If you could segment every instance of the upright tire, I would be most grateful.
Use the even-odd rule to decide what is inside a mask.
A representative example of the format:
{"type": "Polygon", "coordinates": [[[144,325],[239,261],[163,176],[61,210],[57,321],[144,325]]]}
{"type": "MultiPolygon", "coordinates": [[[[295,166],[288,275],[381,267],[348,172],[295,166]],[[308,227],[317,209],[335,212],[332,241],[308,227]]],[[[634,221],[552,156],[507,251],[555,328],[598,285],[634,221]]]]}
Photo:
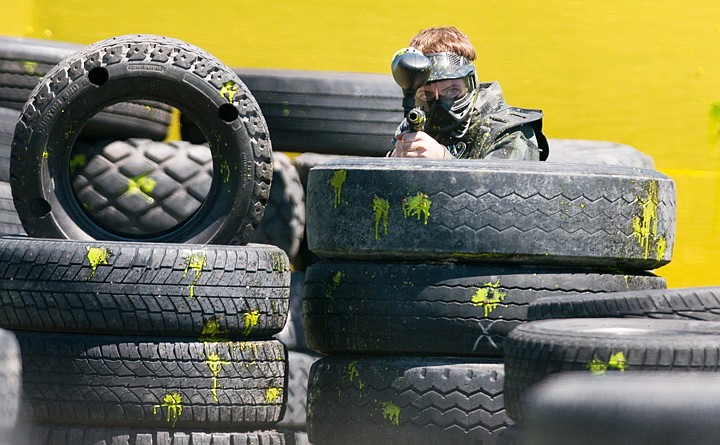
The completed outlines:
{"type": "Polygon", "coordinates": [[[98,223],[89,217],[75,196],[71,185],[69,168],[71,149],[80,129],[97,111],[107,105],[126,99],[139,97],[169,104],[187,113],[207,137],[213,158],[213,180],[203,204],[185,221],[172,229],[142,236],[144,241],[246,244],[261,220],[268,197],[272,174],[270,141],[264,119],[254,98],[236,75],[213,56],[183,41],[152,35],[128,35],[100,41],[69,56],[47,73],[32,92],[16,128],[11,161],[11,184],[18,214],[28,234],[34,237],[121,240],[137,239],[110,226],[98,223]]]}

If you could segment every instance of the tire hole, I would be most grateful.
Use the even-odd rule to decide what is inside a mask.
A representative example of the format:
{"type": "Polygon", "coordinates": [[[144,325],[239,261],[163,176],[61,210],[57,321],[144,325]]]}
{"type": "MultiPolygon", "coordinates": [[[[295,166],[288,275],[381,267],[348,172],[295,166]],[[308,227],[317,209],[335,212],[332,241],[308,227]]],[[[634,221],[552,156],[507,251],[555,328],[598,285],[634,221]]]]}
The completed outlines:
{"type": "Polygon", "coordinates": [[[99,67],[91,69],[88,75],[89,80],[93,85],[100,86],[104,85],[108,81],[109,77],[109,73],[105,68],[99,67]]]}
{"type": "Polygon", "coordinates": [[[238,118],[239,114],[238,110],[234,106],[230,104],[222,104],[218,110],[218,114],[219,118],[226,122],[231,122],[238,118]]]}
{"type": "Polygon", "coordinates": [[[31,210],[34,215],[38,217],[43,217],[47,215],[51,212],[51,207],[49,203],[45,200],[41,198],[34,198],[31,203],[31,210]]]}

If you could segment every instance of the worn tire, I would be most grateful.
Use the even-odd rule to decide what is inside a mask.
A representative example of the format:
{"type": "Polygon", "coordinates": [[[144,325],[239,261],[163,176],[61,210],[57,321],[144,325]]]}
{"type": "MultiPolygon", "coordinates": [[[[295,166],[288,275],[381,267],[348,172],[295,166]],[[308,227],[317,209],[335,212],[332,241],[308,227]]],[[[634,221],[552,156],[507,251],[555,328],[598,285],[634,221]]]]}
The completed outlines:
{"type": "Polygon", "coordinates": [[[535,320],[558,318],[579,318],[636,317],[690,319],[720,321],[720,287],[698,287],[697,288],[640,290],[634,291],[612,292],[594,295],[546,296],[535,301],[528,307],[528,319],[535,320]]]}
{"type": "Polygon", "coordinates": [[[125,242],[86,243],[81,241],[4,237],[0,241],[0,326],[12,329],[41,331],[139,335],[169,335],[195,338],[238,339],[265,339],[281,330],[287,318],[290,274],[286,256],[278,247],[264,245],[226,246],[125,242]]]}
{"type": "Polygon", "coordinates": [[[118,232],[116,226],[101,225],[92,220],[74,196],[69,176],[71,149],[79,129],[99,109],[110,103],[130,97],[141,97],[170,104],[193,116],[196,123],[208,137],[214,165],[214,176],[205,201],[184,223],[168,231],[140,237],[146,241],[245,244],[261,220],[268,197],[272,173],[270,141],[264,119],[254,98],[233,72],[210,54],[183,41],[152,35],[128,35],[100,41],[69,56],[47,73],[32,92],[16,128],[11,161],[11,182],[17,211],[27,233],[34,237],[127,240],[139,238],[118,232]]]}
{"type": "Polygon", "coordinates": [[[24,235],[25,233],[14,206],[10,184],[6,182],[0,181],[0,235],[24,235]]]}
{"type": "Polygon", "coordinates": [[[285,251],[291,261],[293,261],[299,250],[304,233],[305,223],[305,194],[296,170],[285,153],[273,152],[273,176],[269,199],[265,209],[264,217],[251,237],[251,242],[256,243],[276,245],[285,251]]]}
{"type": "Polygon", "coordinates": [[[16,332],[23,359],[23,395],[20,414],[25,421],[89,425],[167,428],[202,428],[214,431],[235,430],[249,431],[271,427],[281,419],[286,399],[286,355],[283,345],[276,341],[232,342],[191,342],[120,336],[98,336],[75,334],[16,332]]]}
{"type": "Polygon", "coordinates": [[[537,162],[456,160],[452,162],[428,160],[350,158],[321,164],[309,172],[307,200],[307,235],[309,249],[322,257],[413,260],[442,260],[517,262],[550,265],[621,269],[652,269],[670,262],[675,234],[675,181],[656,171],[584,164],[564,165],[537,162]]]}
{"type": "MultiPolygon", "coordinates": [[[[64,58],[81,49],[82,45],[56,41],[11,37],[0,37],[0,106],[20,110],[42,77],[64,58]]],[[[117,138],[142,137],[160,140],[166,138],[172,118],[171,108],[162,103],[145,101],[133,101],[114,104],[91,118],[81,133],[83,138],[117,138]]]]}
{"type": "Polygon", "coordinates": [[[600,165],[611,165],[649,169],[654,169],[655,165],[652,157],[628,145],[612,142],[603,141],[568,139],[549,139],[550,151],[547,162],[562,163],[584,163],[600,165]]]}
{"type": "Polygon", "coordinates": [[[314,445],[345,444],[372,444],[415,445],[444,443],[451,444],[493,444],[496,435],[512,422],[505,413],[503,399],[503,367],[501,362],[451,358],[417,357],[328,356],[316,362],[312,368],[308,390],[308,437],[314,445]]]}
{"type": "Polygon", "coordinates": [[[628,373],[624,375],[608,375],[601,378],[585,375],[569,375],[549,379],[534,388],[528,398],[527,410],[528,414],[525,444],[530,445],[552,445],[567,443],[567,438],[573,438],[572,442],[585,445],[599,445],[603,444],[626,445],[642,444],[647,445],[714,445],[720,441],[720,429],[716,421],[720,415],[720,376],[716,373],[628,373]]]}
{"type": "Polygon", "coordinates": [[[527,320],[527,306],[540,297],[558,294],[590,294],[628,289],[661,288],[666,287],[665,279],[650,275],[629,275],[607,274],[558,268],[521,266],[505,267],[465,264],[333,261],[312,264],[307,269],[303,296],[304,324],[308,348],[324,353],[351,353],[417,355],[501,356],[503,343],[509,331],[527,320]]]}
{"type": "MultiPolygon", "coordinates": [[[[296,152],[311,152],[371,156],[384,156],[391,148],[392,135],[403,116],[401,90],[390,75],[382,74],[352,73],[266,69],[234,68],[235,73],[243,80],[257,100],[267,121],[275,150],[296,152]]],[[[204,140],[189,118],[181,117],[181,131],[183,139],[198,143],[204,140]]]]}
{"type": "Polygon", "coordinates": [[[705,321],[630,319],[615,318],[589,319],[576,318],[536,321],[521,325],[512,331],[505,342],[504,355],[506,376],[505,381],[505,402],[508,415],[518,422],[524,422],[527,393],[532,386],[548,376],[558,373],[574,371],[601,374],[608,372],[664,371],[675,372],[701,371],[716,372],[720,366],[720,323],[705,321]]]}

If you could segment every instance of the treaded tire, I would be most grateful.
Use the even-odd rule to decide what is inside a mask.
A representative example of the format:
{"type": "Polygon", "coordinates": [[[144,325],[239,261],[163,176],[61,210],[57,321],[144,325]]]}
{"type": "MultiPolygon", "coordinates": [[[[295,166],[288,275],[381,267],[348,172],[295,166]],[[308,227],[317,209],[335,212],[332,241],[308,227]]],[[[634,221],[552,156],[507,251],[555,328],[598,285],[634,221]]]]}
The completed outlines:
{"type": "Polygon", "coordinates": [[[45,423],[29,425],[27,434],[23,438],[23,445],[96,445],[100,444],[147,445],[290,445],[294,444],[293,433],[271,430],[265,431],[243,432],[207,432],[202,430],[190,431],[180,431],[168,429],[131,428],[115,427],[90,427],[79,425],[65,425],[45,423]]]}
{"type": "Polygon", "coordinates": [[[0,329],[0,400],[2,403],[0,406],[0,442],[14,430],[17,421],[21,395],[21,375],[22,369],[20,348],[15,336],[12,332],[6,330],[0,329]]]}
{"type": "Polygon", "coordinates": [[[563,372],[576,371],[601,374],[608,372],[664,371],[675,372],[702,371],[716,372],[720,367],[720,323],[706,321],[632,319],[613,318],[590,319],[577,318],[536,321],[521,325],[512,331],[505,342],[504,355],[506,376],[505,381],[505,404],[509,416],[519,422],[524,422],[527,392],[531,386],[550,375],[563,372]]]}
{"type": "Polygon", "coordinates": [[[311,169],[308,181],[307,206],[307,235],[309,249],[320,256],[336,258],[352,257],[359,259],[496,261],[584,267],[650,270],[670,262],[675,233],[675,182],[658,171],[594,165],[464,160],[446,161],[400,159],[350,158],[328,162],[311,169]]]}
{"type": "Polygon", "coordinates": [[[276,341],[232,342],[199,342],[118,336],[33,333],[16,331],[23,361],[23,397],[21,403],[21,416],[25,421],[70,424],[167,428],[201,428],[215,431],[264,429],[277,423],[282,416],[286,400],[287,362],[284,346],[276,341]]]}
{"type": "MultiPolygon", "coordinates": [[[[401,89],[388,74],[379,74],[240,68],[234,68],[235,73],[243,80],[258,102],[267,121],[275,150],[296,152],[311,152],[371,156],[384,156],[391,148],[392,135],[403,117],[401,89]]],[[[204,142],[188,118],[181,117],[181,131],[184,139],[197,143],[204,142]]]]}
{"type": "Polygon", "coordinates": [[[286,256],[278,247],[265,245],[227,246],[117,242],[89,242],[18,237],[1,237],[0,242],[0,326],[13,329],[64,332],[169,335],[223,339],[249,339],[267,338],[281,330],[287,318],[290,274],[286,256]]]}
{"type": "MultiPolygon", "coordinates": [[[[81,49],[81,45],[64,42],[2,36],[0,40],[0,106],[20,110],[42,77],[64,58],[81,49]]],[[[162,141],[167,135],[172,116],[170,107],[162,103],[143,101],[133,101],[114,104],[90,119],[82,132],[82,138],[115,138],[144,137],[162,141]]]]}
{"type": "Polygon", "coordinates": [[[720,321],[720,287],[699,287],[695,288],[648,290],[613,292],[597,295],[547,296],[534,301],[528,308],[528,319],[535,320],[557,318],[638,317],[690,319],[720,321]]]}
{"type": "Polygon", "coordinates": [[[654,169],[655,165],[652,157],[631,146],[613,142],[603,141],[568,139],[549,139],[550,151],[547,162],[564,163],[583,163],[601,165],[612,165],[650,169],[654,169]]]}
{"type": "Polygon", "coordinates": [[[13,203],[11,188],[7,182],[0,181],[0,235],[24,235],[25,232],[19,219],[13,203]]]}
{"type": "Polygon", "coordinates": [[[98,110],[117,101],[139,97],[169,104],[189,114],[208,138],[214,165],[213,181],[202,205],[182,224],[169,231],[142,237],[145,241],[246,244],[262,218],[272,178],[271,147],[266,124],[255,100],[235,74],[214,57],[200,49],[183,41],[152,35],[128,35],[100,41],[69,56],[47,73],[32,92],[16,128],[11,161],[11,183],[18,214],[29,236],[50,238],[130,240],[134,238],[117,232],[116,227],[100,226],[90,218],[74,196],[69,177],[69,158],[78,130],[98,110]]]}
{"type": "Polygon", "coordinates": [[[505,413],[503,401],[503,365],[499,362],[465,359],[425,357],[407,358],[402,357],[330,356],[321,359],[313,365],[308,390],[308,436],[313,445],[348,444],[391,444],[395,445],[450,444],[492,444],[496,434],[512,423],[505,413]]]}
{"type": "Polygon", "coordinates": [[[539,297],[558,294],[588,294],[629,289],[657,288],[666,287],[665,279],[650,275],[630,275],[608,274],[558,268],[521,266],[498,267],[467,264],[333,261],[316,263],[309,266],[306,272],[303,302],[305,334],[309,348],[324,353],[353,353],[416,355],[501,356],[503,342],[510,331],[527,320],[527,306],[539,297]]]}
{"type": "Polygon", "coordinates": [[[572,443],[588,445],[612,444],[619,445],[714,445],[720,441],[720,430],[716,421],[720,415],[720,376],[715,373],[630,373],[623,375],[608,375],[601,378],[585,375],[568,375],[543,382],[533,389],[528,401],[528,421],[526,431],[527,445],[555,445],[567,442],[567,438],[572,438],[572,443]]]}
{"type": "Polygon", "coordinates": [[[276,245],[285,251],[291,261],[296,257],[304,234],[305,224],[305,194],[296,169],[292,164],[289,157],[285,153],[273,152],[273,176],[269,199],[265,209],[264,217],[251,237],[251,242],[276,245]]]}

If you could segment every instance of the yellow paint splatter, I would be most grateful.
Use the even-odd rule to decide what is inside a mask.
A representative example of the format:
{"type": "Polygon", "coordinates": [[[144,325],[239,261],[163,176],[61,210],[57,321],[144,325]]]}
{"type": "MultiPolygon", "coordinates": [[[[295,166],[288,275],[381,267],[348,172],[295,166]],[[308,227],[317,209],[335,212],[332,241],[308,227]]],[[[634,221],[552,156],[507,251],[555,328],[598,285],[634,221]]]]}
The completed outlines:
{"type": "Polygon", "coordinates": [[[388,199],[379,198],[376,194],[373,198],[373,210],[375,218],[375,240],[377,240],[379,235],[379,224],[382,219],[384,232],[385,236],[387,233],[388,225],[389,209],[390,205],[388,199]]]}
{"type": "Polygon", "coordinates": [[[202,252],[194,252],[190,254],[186,257],[186,262],[184,272],[182,278],[185,278],[189,270],[193,269],[195,273],[195,277],[190,286],[189,294],[190,298],[194,298],[194,293],[195,285],[200,278],[203,269],[207,264],[207,258],[205,253],[201,251],[202,252]]]}
{"type": "Polygon", "coordinates": [[[87,256],[89,262],[91,267],[91,273],[86,280],[90,280],[94,275],[98,266],[101,265],[108,265],[108,259],[112,254],[110,250],[106,248],[98,247],[94,247],[86,246],[87,256]]]}
{"type": "Polygon", "coordinates": [[[78,168],[81,168],[87,165],[87,156],[84,154],[77,154],[70,159],[69,165],[69,169],[71,174],[75,172],[78,168]]]}
{"type": "Polygon", "coordinates": [[[608,366],[616,369],[622,372],[628,367],[627,362],[624,353],[621,351],[611,355],[608,362],[608,366]]]}
{"type": "Polygon", "coordinates": [[[399,419],[400,411],[400,407],[391,402],[382,402],[383,418],[389,421],[395,425],[399,425],[399,419]]]}
{"type": "Polygon", "coordinates": [[[238,86],[231,80],[224,83],[220,91],[220,96],[226,99],[230,103],[232,104],[234,97],[238,91],[238,86]]]}
{"type": "Polygon", "coordinates": [[[43,159],[48,159],[49,157],[49,153],[47,149],[45,149],[42,153],[42,155],[41,155],[43,159]]]}
{"type": "Polygon", "coordinates": [[[592,360],[588,363],[588,369],[595,375],[601,375],[605,373],[608,367],[608,365],[603,361],[596,356],[594,356],[592,360]]]}
{"type": "Polygon", "coordinates": [[[330,283],[326,292],[326,298],[332,298],[335,290],[337,286],[339,286],[343,277],[344,277],[344,273],[342,271],[338,271],[332,278],[330,283]]]}
{"type": "Polygon", "coordinates": [[[199,341],[211,341],[216,342],[226,340],[223,336],[227,334],[227,330],[220,330],[220,323],[218,319],[213,317],[205,321],[204,325],[199,338],[199,341]]]}
{"type": "Polygon", "coordinates": [[[265,399],[266,403],[271,404],[272,404],[276,403],[278,399],[282,396],[282,388],[276,387],[268,387],[266,390],[265,395],[265,399]]]}
{"type": "Polygon", "coordinates": [[[476,293],[472,296],[471,301],[474,306],[484,307],[484,316],[486,317],[497,308],[498,304],[504,300],[507,294],[507,293],[500,290],[500,282],[499,278],[495,283],[489,282],[483,284],[483,287],[479,288],[476,293]]]}
{"type": "Polygon", "coordinates": [[[183,408],[181,404],[182,403],[182,399],[181,395],[177,392],[172,392],[165,395],[162,404],[154,405],[153,408],[153,414],[156,415],[158,408],[167,408],[166,422],[170,423],[172,418],[172,426],[174,427],[177,421],[182,414],[183,408]]]}
{"type": "Polygon", "coordinates": [[[220,356],[217,352],[213,353],[210,353],[209,348],[207,342],[205,345],[206,360],[205,362],[208,366],[212,374],[213,386],[211,392],[215,401],[218,402],[217,391],[217,381],[219,373],[222,369],[222,365],[230,364],[230,362],[222,360],[220,356]]]}
{"type": "Polygon", "coordinates": [[[348,379],[349,382],[353,382],[354,379],[357,378],[358,388],[361,392],[364,387],[364,383],[359,377],[359,373],[357,369],[357,365],[358,361],[352,361],[347,365],[348,379]]]}
{"type": "Polygon", "coordinates": [[[611,355],[607,363],[602,360],[596,355],[593,358],[588,364],[588,368],[593,374],[598,375],[605,374],[608,369],[612,368],[622,372],[628,367],[624,353],[621,351],[611,355]]]}
{"type": "Polygon", "coordinates": [[[347,170],[338,170],[334,172],[332,179],[327,182],[333,187],[334,191],[334,208],[337,208],[340,203],[341,199],[341,195],[342,187],[347,178],[347,170]]]}
{"type": "Polygon", "coordinates": [[[428,195],[421,192],[418,192],[415,196],[403,199],[402,206],[403,213],[405,218],[412,216],[416,216],[419,221],[424,216],[424,224],[427,224],[430,214],[430,210],[432,202],[428,197],[428,195]]]}
{"type": "Polygon", "coordinates": [[[23,68],[28,75],[35,75],[38,66],[38,62],[32,61],[23,61],[23,68]]]}
{"type": "Polygon", "coordinates": [[[156,181],[145,174],[128,179],[128,186],[124,193],[128,195],[140,194],[150,203],[154,202],[154,199],[151,195],[156,185],[156,181]]]}
{"type": "Polygon", "coordinates": [[[658,194],[658,185],[656,181],[651,181],[648,186],[648,194],[646,200],[638,196],[638,201],[642,208],[642,215],[633,219],[633,233],[644,252],[644,258],[648,259],[650,251],[650,245],[654,242],[656,250],[656,256],[659,261],[665,252],[667,242],[665,237],[659,236],[657,233],[658,220],[657,215],[657,208],[659,203],[658,194]]]}
{"type": "Polygon", "coordinates": [[[244,335],[247,336],[251,334],[253,327],[257,326],[260,314],[258,310],[253,310],[244,314],[244,335]]]}

